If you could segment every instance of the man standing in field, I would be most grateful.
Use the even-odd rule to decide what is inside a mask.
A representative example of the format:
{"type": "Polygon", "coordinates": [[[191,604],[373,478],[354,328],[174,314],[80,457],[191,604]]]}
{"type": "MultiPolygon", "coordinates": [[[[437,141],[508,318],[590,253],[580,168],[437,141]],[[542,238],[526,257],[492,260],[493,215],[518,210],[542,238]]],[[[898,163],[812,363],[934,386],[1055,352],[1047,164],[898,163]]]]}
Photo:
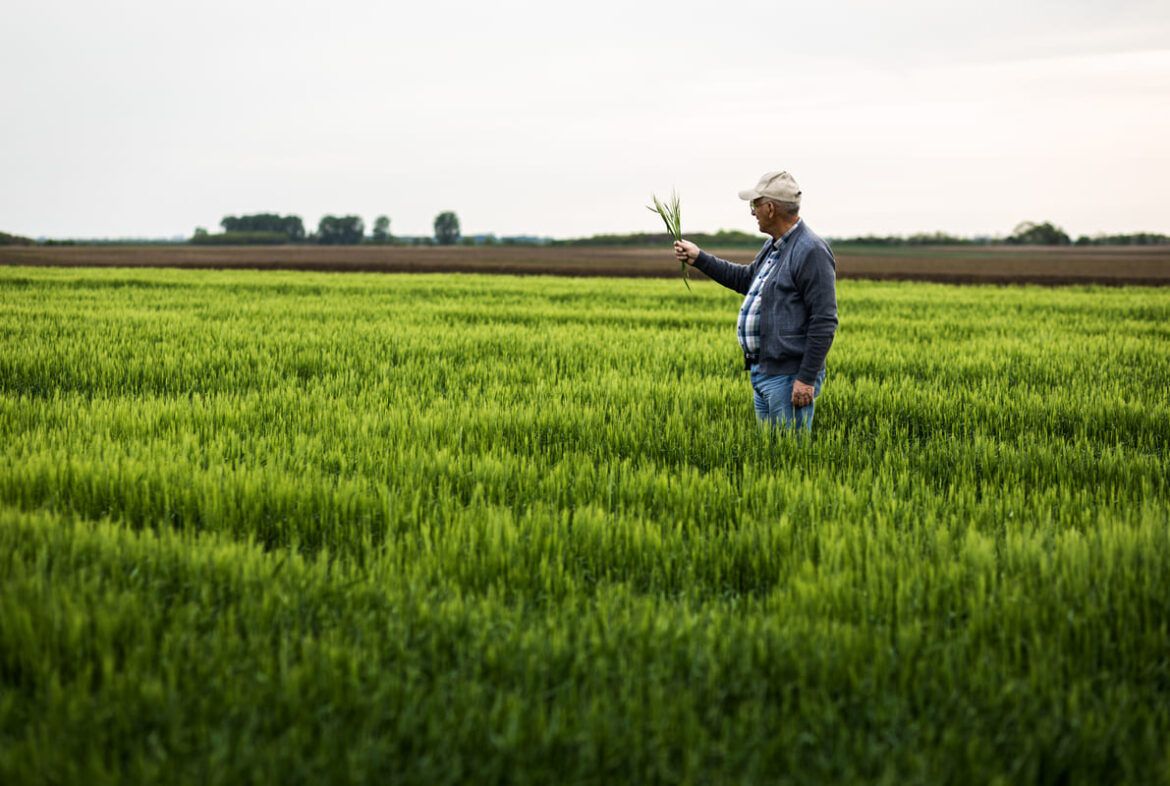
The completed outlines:
{"type": "Polygon", "coordinates": [[[771,236],[750,265],[743,266],[713,256],[685,239],[674,243],[676,256],[724,286],[745,295],[737,323],[737,333],[753,389],[755,411],[761,421],[794,428],[811,429],[816,398],[820,393],[825,375],[825,361],[838,324],[835,285],[835,260],[827,244],[805,224],[799,215],[801,191],[789,172],[767,172],[753,189],[739,192],[740,198],[749,201],[760,231],[771,236]]]}

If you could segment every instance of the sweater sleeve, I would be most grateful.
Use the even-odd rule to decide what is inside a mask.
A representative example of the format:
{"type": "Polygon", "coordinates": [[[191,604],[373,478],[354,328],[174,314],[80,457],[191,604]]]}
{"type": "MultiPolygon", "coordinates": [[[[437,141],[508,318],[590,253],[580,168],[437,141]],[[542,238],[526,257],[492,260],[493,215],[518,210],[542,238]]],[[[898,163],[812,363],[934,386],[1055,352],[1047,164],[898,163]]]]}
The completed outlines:
{"type": "Polygon", "coordinates": [[[797,378],[802,382],[809,385],[815,384],[816,377],[823,367],[838,325],[838,317],[835,287],[835,259],[826,246],[817,245],[812,248],[801,265],[795,270],[794,281],[807,308],[808,326],[805,351],[797,378]]]}
{"type": "Polygon", "coordinates": [[[709,277],[718,283],[741,294],[746,295],[758,270],[760,259],[758,254],[755,261],[749,265],[743,265],[731,262],[714,256],[705,251],[700,251],[694,266],[709,277]]]}

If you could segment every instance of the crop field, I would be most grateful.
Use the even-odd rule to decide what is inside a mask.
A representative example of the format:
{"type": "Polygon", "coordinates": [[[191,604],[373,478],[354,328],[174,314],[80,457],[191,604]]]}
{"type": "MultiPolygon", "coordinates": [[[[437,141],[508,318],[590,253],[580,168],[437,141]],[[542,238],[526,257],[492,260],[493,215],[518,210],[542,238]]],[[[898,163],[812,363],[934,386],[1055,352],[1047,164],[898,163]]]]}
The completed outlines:
{"type": "Polygon", "coordinates": [[[905,783],[1170,784],[1170,288],[1043,287],[840,281],[841,322],[810,436],[758,427],[733,336],[740,297],[707,281],[565,277],[0,267],[0,783],[588,783],[905,783]]]}

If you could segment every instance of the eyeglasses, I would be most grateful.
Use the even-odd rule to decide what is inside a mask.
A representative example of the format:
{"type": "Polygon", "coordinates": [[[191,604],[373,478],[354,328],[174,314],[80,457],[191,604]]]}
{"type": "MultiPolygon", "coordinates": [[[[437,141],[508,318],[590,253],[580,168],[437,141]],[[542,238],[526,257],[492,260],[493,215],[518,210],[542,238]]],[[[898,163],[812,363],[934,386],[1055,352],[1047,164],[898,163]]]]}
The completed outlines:
{"type": "Polygon", "coordinates": [[[756,216],[758,207],[762,207],[763,203],[762,201],[760,205],[757,205],[754,199],[750,204],[750,209],[751,215],[756,216]]]}

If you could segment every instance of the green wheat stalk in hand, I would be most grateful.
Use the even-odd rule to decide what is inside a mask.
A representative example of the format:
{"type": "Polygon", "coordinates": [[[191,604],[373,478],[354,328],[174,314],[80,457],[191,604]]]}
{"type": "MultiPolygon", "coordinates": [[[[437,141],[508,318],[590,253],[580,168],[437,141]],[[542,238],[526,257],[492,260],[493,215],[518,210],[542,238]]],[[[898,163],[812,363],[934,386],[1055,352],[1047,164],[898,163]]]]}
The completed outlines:
{"type": "MultiPolygon", "coordinates": [[[[677,194],[672,189],[672,195],[669,204],[665,204],[652,194],[653,205],[646,208],[661,216],[668,230],[676,242],[681,240],[681,215],[680,202],[677,194]]],[[[689,278],[686,261],[681,261],[680,266],[680,271],[689,292],[690,291],[689,278]]]]}

